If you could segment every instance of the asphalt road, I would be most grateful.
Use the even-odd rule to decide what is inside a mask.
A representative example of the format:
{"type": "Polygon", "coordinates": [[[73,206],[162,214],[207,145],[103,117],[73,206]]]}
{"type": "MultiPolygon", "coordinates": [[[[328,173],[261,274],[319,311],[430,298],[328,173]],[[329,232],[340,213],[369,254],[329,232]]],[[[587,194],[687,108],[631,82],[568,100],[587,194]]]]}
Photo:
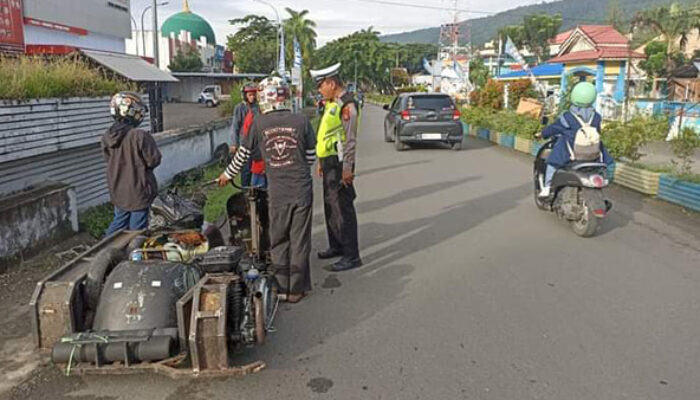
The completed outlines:
{"type": "MultiPolygon", "coordinates": [[[[469,138],[461,153],[441,148],[424,148],[398,153],[382,140],[382,109],[367,105],[360,135],[357,187],[361,247],[365,266],[356,271],[335,274],[324,271],[320,261],[313,259],[313,294],[296,306],[284,305],[266,346],[245,350],[239,359],[241,363],[261,359],[269,365],[265,370],[244,378],[174,381],[160,376],[66,377],[53,368],[40,367],[30,380],[12,391],[10,398],[35,399],[335,399],[577,399],[696,399],[700,397],[700,242],[700,216],[617,187],[607,192],[617,206],[596,237],[582,240],[553,215],[535,210],[532,199],[530,157],[469,138]]],[[[313,239],[315,250],[325,246],[321,199],[317,191],[313,239]]]]}

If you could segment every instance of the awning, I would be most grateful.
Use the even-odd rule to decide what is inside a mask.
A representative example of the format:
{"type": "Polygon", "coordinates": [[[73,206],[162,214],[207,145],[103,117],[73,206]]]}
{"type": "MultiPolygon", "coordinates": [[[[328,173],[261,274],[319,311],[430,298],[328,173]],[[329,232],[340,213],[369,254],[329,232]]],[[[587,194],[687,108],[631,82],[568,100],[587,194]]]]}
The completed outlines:
{"type": "MultiPolygon", "coordinates": [[[[557,63],[546,63],[533,67],[531,70],[535,77],[547,79],[555,78],[560,77],[564,69],[563,64],[557,63]]],[[[514,71],[500,75],[497,79],[504,79],[502,80],[527,78],[529,76],[527,72],[523,70],[517,70],[519,71],[514,71]]]]}
{"type": "Polygon", "coordinates": [[[91,50],[82,49],[81,52],[89,58],[111,70],[125,78],[137,82],[178,82],[178,80],[169,73],[158,68],[139,57],[125,54],[113,53],[91,50]]]}

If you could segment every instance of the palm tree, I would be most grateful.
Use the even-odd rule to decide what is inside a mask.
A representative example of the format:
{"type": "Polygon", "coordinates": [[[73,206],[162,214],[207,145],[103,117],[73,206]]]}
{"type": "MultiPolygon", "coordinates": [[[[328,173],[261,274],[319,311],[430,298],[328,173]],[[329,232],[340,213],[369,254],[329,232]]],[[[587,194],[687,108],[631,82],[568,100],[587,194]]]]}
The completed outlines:
{"type": "Polygon", "coordinates": [[[697,29],[700,33],[700,15],[698,15],[697,9],[681,9],[677,3],[673,3],[670,7],[664,6],[640,12],[632,19],[632,28],[649,28],[658,35],[662,36],[667,43],[666,57],[667,61],[667,73],[671,71],[676,67],[675,63],[674,56],[679,50],[684,50],[688,40],[688,35],[693,29],[697,29]],[[676,40],[679,44],[679,48],[676,48],[676,40]]]}
{"type": "Polygon", "coordinates": [[[316,23],[312,20],[306,18],[309,10],[303,10],[299,12],[287,7],[285,10],[290,16],[284,23],[285,34],[287,38],[287,47],[286,52],[288,57],[293,58],[293,39],[296,37],[301,47],[304,69],[309,69],[311,58],[316,46],[316,41],[317,35],[315,31],[316,23]]]}

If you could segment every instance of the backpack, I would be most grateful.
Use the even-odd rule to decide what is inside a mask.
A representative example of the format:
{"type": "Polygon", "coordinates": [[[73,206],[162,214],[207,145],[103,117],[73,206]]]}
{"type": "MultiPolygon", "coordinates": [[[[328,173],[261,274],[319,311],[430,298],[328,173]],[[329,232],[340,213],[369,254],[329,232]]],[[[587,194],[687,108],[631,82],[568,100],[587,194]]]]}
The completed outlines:
{"type": "Polygon", "coordinates": [[[567,140],[568,149],[570,153],[571,162],[579,160],[584,161],[590,161],[598,159],[601,157],[600,144],[600,135],[597,128],[596,128],[591,125],[595,114],[589,122],[584,122],[580,117],[573,113],[571,113],[581,126],[577,133],[576,131],[573,149],[567,140]]]}

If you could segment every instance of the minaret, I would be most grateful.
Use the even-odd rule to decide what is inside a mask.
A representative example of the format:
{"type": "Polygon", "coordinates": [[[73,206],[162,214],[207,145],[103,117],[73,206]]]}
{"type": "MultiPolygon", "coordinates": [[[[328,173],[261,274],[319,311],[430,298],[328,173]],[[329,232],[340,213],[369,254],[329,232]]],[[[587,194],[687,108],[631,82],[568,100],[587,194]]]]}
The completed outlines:
{"type": "Polygon", "coordinates": [[[186,13],[191,13],[188,0],[184,0],[184,10],[182,10],[186,13]]]}

